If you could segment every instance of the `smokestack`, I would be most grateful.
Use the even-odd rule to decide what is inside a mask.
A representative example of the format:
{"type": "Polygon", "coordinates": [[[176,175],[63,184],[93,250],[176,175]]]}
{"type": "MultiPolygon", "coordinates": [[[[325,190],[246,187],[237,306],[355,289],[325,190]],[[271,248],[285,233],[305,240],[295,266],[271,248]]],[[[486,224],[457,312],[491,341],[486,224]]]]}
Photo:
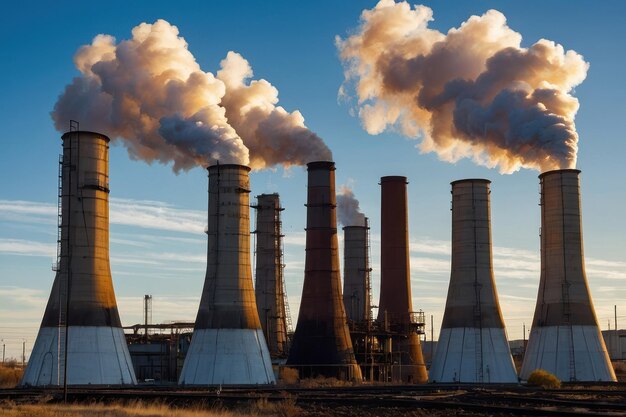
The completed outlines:
{"type": "Polygon", "coordinates": [[[334,162],[326,161],[308,162],[308,185],[305,274],[301,301],[297,325],[287,363],[291,367],[299,369],[301,378],[320,375],[342,379],[362,380],[361,372],[356,362],[348,329],[341,291],[338,251],[334,162]]]}
{"type": "Polygon", "coordinates": [[[348,320],[357,321],[364,321],[370,319],[370,272],[368,252],[368,232],[369,228],[367,219],[365,219],[365,226],[347,226],[343,228],[344,234],[344,276],[343,299],[345,309],[348,320]]]}
{"type": "Polygon", "coordinates": [[[280,213],[283,209],[280,205],[279,194],[264,194],[257,196],[257,205],[253,206],[257,211],[256,232],[256,281],[255,290],[258,312],[271,357],[283,357],[288,353],[286,316],[284,286],[282,241],[280,213]]]}
{"type": "Polygon", "coordinates": [[[378,320],[406,330],[404,335],[392,339],[393,351],[400,353],[401,375],[402,382],[425,383],[428,378],[423,358],[419,337],[415,332],[409,330],[413,321],[410,276],[408,237],[408,226],[407,179],[402,176],[387,176],[381,178],[381,288],[379,305],[378,320]]]}
{"type": "Polygon", "coordinates": [[[518,381],[508,342],[497,294],[493,273],[490,216],[490,181],[483,179],[468,179],[452,182],[452,267],[447,299],[440,336],[429,373],[431,382],[493,383],[514,383],[518,381]]]}
{"type": "Polygon", "coordinates": [[[209,176],[208,240],[207,269],[205,281],[192,339],[179,380],[182,385],[222,385],[271,384],[275,382],[268,350],[259,319],[252,282],[250,257],[249,194],[249,167],[231,164],[227,165],[215,165],[208,168],[209,176]]]}
{"type": "Polygon", "coordinates": [[[541,272],[538,296],[530,337],[520,375],[521,379],[527,379],[533,370],[540,368],[554,374],[563,381],[617,381],[598,325],[585,274],[580,203],[579,170],[566,169],[546,172],[539,176],[541,185],[541,272]]]}
{"type": "Polygon", "coordinates": [[[38,335],[21,384],[35,386],[64,384],[65,367],[68,385],[117,385],[136,384],[134,371],[119,317],[112,281],[109,262],[108,151],[109,137],[98,133],[83,131],[71,131],[62,135],[63,145],[60,197],[61,209],[61,222],[59,228],[59,261],[54,282],[38,335]]]}

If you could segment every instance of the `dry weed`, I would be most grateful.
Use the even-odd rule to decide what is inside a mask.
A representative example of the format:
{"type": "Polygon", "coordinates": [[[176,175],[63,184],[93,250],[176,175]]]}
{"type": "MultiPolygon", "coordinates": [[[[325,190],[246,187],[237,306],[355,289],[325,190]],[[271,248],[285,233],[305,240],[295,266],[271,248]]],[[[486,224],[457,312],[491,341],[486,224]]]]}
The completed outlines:
{"type": "Polygon", "coordinates": [[[218,410],[211,410],[196,408],[173,408],[163,404],[149,403],[138,401],[123,405],[119,404],[91,404],[87,405],[81,404],[27,405],[4,404],[0,410],[0,417],[230,417],[243,416],[254,417],[256,414],[218,410]]]}
{"type": "Polygon", "coordinates": [[[320,376],[313,378],[308,378],[300,380],[300,386],[304,388],[319,388],[336,387],[340,387],[353,386],[354,384],[353,382],[349,381],[340,380],[336,378],[331,378],[320,376]]]}
{"type": "Polygon", "coordinates": [[[556,376],[542,369],[537,369],[532,372],[528,378],[528,384],[545,388],[560,388],[561,382],[556,376]]]}
{"type": "Polygon", "coordinates": [[[19,384],[23,373],[23,370],[14,364],[10,363],[8,364],[0,364],[0,388],[12,388],[19,384]]]}

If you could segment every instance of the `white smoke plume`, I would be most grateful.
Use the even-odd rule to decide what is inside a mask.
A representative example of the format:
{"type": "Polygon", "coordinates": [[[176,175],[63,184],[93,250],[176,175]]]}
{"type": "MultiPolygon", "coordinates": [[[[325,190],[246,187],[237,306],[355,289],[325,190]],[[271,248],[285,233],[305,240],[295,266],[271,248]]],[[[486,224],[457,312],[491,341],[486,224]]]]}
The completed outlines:
{"type": "Polygon", "coordinates": [[[419,146],[422,152],[435,152],[442,160],[453,162],[469,157],[481,165],[496,167],[503,173],[511,173],[523,167],[544,170],[575,167],[578,137],[573,119],[579,107],[578,100],[571,95],[572,89],[584,80],[589,66],[580,55],[544,38],[527,48],[521,48],[522,36],[507,26],[505,15],[492,9],[481,16],[472,16],[458,28],[450,29],[446,35],[427,26],[433,19],[432,9],[419,5],[412,7],[406,2],[396,3],[392,0],[382,0],[372,9],[362,11],[360,25],[354,33],[345,39],[336,38],[336,44],[345,69],[345,81],[340,90],[340,96],[346,96],[353,86],[358,100],[358,111],[366,132],[377,135],[387,129],[396,130],[407,136],[421,139],[419,146]]]}
{"type": "Polygon", "coordinates": [[[342,185],[339,192],[336,197],[338,222],[346,226],[365,226],[365,215],[360,211],[359,202],[356,198],[351,188],[345,185],[342,185]]]}
{"type": "Polygon", "coordinates": [[[83,46],[75,53],[74,62],[81,74],[67,86],[55,105],[52,115],[57,130],[64,131],[70,119],[79,120],[81,129],[98,131],[122,140],[132,158],[151,162],[172,163],[175,171],[221,162],[247,165],[256,170],[280,164],[287,166],[304,164],[311,161],[332,159],[331,153],[322,140],[305,126],[303,116],[297,111],[290,113],[278,106],[278,90],[265,80],[248,81],[253,71],[244,58],[233,52],[228,53],[217,78],[211,73],[202,70],[176,27],[164,20],[157,20],[154,24],[143,23],[132,30],[132,38],[118,43],[110,35],[97,35],[91,44],[83,46]]]}

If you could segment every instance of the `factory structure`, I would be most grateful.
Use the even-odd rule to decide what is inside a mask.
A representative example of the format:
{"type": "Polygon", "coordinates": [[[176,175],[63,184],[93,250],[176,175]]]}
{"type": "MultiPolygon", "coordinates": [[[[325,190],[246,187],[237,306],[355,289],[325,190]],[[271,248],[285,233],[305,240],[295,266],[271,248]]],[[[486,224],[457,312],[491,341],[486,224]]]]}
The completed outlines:
{"type": "Polygon", "coordinates": [[[33,350],[22,380],[22,385],[34,386],[95,385],[133,385],[137,382],[118,312],[112,281],[109,257],[109,191],[108,170],[109,138],[102,134],[73,129],[62,136],[63,152],[59,162],[59,196],[58,261],[55,268],[56,274],[50,295],[33,350]]]}
{"type": "Polygon", "coordinates": [[[112,284],[109,261],[108,176],[108,138],[103,134],[72,129],[63,136],[63,154],[60,160],[58,261],[55,279],[34,348],[22,381],[23,386],[56,386],[67,385],[120,386],[149,381],[187,386],[274,385],[284,367],[297,370],[299,378],[327,377],[356,382],[420,384],[425,383],[517,383],[541,367],[565,381],[616,381],[597,320],[585,275],[581,223],[579,170],[567,169],[541,173],[541,275],[533,325],[520,374],[515,369],[499,304],[493,268],[490,216],[490,180],[465,179],[452,182],[452,238],[451,271],[445,310],[437,347],[428,370],[421,347],[425,323],[423,311],[414,308],[410,276],[409,253],[407,178],[402,176],[381,177],[381,216],[380,297],[376,306],[372,298],[369,223],[344,226],[343,271],[340,260],[337,223],[334,161],[308,162],[306,238],[304,281],[296,326],[292,328],[285,287],[280,196],[276,193],[257,195],[256,203],[250,206],[249,166],[219,163],[208,167],[207,267],[195,322],[154,324],[150,321],[151,296],[144,297],[144,323],[122,328],[112,284]],[[250,208],[256,209],[255,245],[251,247],[250,208]]]}
{"type": "Polygon", "coordinates": [[[254,385],[275,383],[269,352],[259,317],[252,277],[250,258],[250,238],[249,167],[238,165],[218,165],[209,166],[208,241],[207,268],[202,295],[191,342],[179,380],[180,385],[254,385]]]}
{"type": "Polygon", "coordinates": [[[498,383],[517,383],[517,377],[507,338],[503,319],[499,304],[493,272],[490,217],[490,181],[482,179],[469,179],[452,182],[452,238],[451,273],[446,304],[437,349],[432,360],[429,377],[431,382],[498,383]]]}
{"type": "Polygon", "coordinates": [[[598,324],[585,273],[580,196],[579,170],[567,169],[547,172],[540,175],[541,193],[541,274],[536,306],[529,340],[520,374],[521,379],[526,379],[534,369],[541,368],[551,372],[563,381],[616,381],[616,377],[598,324]]]}

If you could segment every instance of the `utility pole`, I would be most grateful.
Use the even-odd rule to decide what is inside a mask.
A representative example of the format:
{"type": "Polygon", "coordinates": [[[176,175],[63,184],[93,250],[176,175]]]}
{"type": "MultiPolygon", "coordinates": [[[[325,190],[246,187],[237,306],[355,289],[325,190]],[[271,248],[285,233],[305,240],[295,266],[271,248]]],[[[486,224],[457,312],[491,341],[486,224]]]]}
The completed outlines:
{"type": "Polygon", "coordinates": [[[2,345],[3,349],[2,354],[2,362],[4,365],[5,361],[5,343],[3,339],[0,341],[2,341],[2,345]]]}
{"type": "Polygon", "coordinates": [[[25,347],[26,339],[23,339],[22,354],[22,369],[24,369],[25,365],[25,347]]]}

